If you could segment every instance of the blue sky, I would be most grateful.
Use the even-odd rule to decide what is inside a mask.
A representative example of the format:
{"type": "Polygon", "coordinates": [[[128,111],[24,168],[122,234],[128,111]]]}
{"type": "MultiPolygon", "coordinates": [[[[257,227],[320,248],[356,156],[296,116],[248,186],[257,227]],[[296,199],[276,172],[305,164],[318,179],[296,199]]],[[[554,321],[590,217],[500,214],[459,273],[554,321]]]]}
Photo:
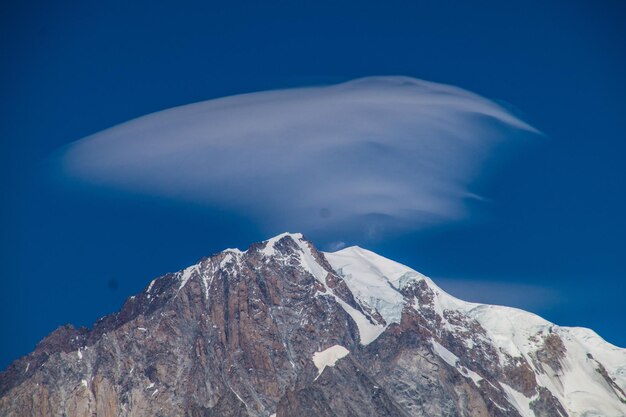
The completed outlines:
{"type": "MultiPolygon", "coordinates": [[[[361,245],[428,274],[452,293],[470,300],[514,305],[535,312],[558,324],[591,327],[611,343],[626,347],[626,329],[623,323],[626,274],[626,141],[626,30],[620,21],[625,11],[619,2],[417,2],[383,4],[379,2],[185,3],[146,2],[5,4],[0,15],[0,133],[2,140],[0,171],[2,200],[0,224],[1,366],[32,349],[41,338],[64,322],[88,326],[100,316],[118,309],[126,297],[142,289],[155,276],[181,268],[225,247],[242,246],[267,237],[268,230],[252,217],[231,210],[76,183],[60,175],[52,166],[61,149],[76,140],[142,115],[180,105],[239,93],[337,83],[371,75],[402,75],[460,87],[497,102],[545,134],[541,138],[493,158],[468,187],[484,198],[470,205],[464,218],[424,228],[409,227],[380,239],[350,236],[345,243],[361,245]]],[[[313,240],[327,245],[322,232],[313,240]]]]}

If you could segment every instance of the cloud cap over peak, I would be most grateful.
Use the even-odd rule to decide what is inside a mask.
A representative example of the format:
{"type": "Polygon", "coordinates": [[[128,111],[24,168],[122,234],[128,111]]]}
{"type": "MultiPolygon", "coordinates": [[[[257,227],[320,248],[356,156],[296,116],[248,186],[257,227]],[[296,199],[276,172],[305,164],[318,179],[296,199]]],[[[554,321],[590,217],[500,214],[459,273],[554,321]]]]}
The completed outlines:
{"type": "Polygon", "coordinates": [[[410,229],[461,218],[465,215],[464,201],[472,195],[468,187],[494,149],[518,133],[538,133],[535,129],[495,103],[460,88],[404,77],[369,77],[335,85],[260,92],[221,98],[160,111],[116,126],[71,144],[61,153],[60,162],[64,175],[98,185],[232,210],[255,221],[269,232],[290,229],[323,234],[329,239],[340,239],[358,232],[375,233],[381,230],[410,229]]]}

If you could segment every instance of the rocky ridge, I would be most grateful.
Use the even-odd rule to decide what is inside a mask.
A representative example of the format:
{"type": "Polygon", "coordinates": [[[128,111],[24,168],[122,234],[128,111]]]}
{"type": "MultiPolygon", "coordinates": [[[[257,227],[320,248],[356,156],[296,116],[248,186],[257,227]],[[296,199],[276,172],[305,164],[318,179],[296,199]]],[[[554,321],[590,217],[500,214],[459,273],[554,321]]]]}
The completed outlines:
{"type": "Polygon", "coordinates": [[[529,416],[626,416],[626,350],[609,345],[589,329],[560,327],[522,310],[464,302],[445,293],[426,277],[409,268],[355,246],[333,253],[322,253],[299,234],[283,234],[244,250],[228,249],[179,272],[154,279],[144,291],[128,299],[120,311],[96,322],[92,329],[61,327],[40,342],[32,353],[14,362],[0,376],[0,408],[2,416],[220,416],[279,417],[304,416],[529,416]]]}

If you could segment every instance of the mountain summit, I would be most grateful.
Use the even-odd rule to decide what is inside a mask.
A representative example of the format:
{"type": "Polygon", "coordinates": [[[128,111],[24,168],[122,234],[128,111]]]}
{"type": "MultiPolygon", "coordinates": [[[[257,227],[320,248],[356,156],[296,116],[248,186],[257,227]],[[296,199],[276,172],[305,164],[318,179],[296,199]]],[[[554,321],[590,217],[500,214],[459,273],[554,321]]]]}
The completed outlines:
{"type": "Polygon", "coordinates": [[[128,299],[120,311],[96,321],[92,329],[61,327],[42,340],[32,353],[14,362],[0,376],[0,408],[2,416],[150,416],[227,417],[422,416],[581,417],[626,415],[626,350],[612,346],[589,329],[560,327],[530,313],[511,308],[464,302],[447,294],[426,277],[405,266],[355,246],[332,253],[320,252],[300,234],[283,234],[251,246],[245,251],[230,248],[183,270],[154,279],[143,292],[128,299]]]}

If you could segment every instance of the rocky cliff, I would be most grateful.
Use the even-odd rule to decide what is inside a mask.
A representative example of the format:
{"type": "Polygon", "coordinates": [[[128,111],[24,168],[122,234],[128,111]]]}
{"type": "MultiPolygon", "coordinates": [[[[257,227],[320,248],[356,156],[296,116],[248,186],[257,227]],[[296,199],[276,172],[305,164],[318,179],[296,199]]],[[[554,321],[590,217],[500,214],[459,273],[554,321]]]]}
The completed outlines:
{"type": "Polygon", "coordinates": [[[463,302],[445,293],[428,278],[404,266],[357,247],[323,254],[299,234],[284,234],[249,247],[246,251],[228,249],[184,270],[155,279],[142,293],[129,298],[119,312],[102,318],[90,329],[62,326],[39,343],[34,352],[14,362],[0,376],[0,411],[2,416],[187,416],[191,417],[394,416],[521,416],[525,417],[626,416],[626,350],[612,346],[588,329],[559,327],[532,314],[515,309],[463,302]]]}

